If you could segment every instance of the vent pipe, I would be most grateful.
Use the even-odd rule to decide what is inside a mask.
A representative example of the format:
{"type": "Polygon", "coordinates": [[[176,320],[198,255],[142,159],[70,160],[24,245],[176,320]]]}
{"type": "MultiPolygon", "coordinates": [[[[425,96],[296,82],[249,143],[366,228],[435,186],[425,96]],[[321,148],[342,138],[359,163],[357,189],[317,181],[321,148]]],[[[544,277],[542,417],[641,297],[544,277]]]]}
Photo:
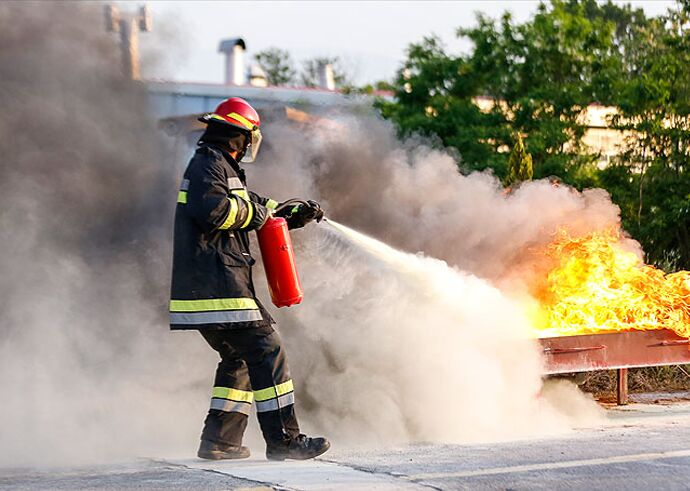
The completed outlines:
{"type": "Polygon", "coordinates": [[[225,84],[239,86],[246,84],[244,65],[244,56],[246,48],[246,44],[242,38],[223,39],[219,46],[219,51],[225,55],[225,84]]]}
{"type": "Polygon", "coordinates": [[[249,85],[257,87],[268,87],[268,79],[266,74],[264,70],[257,64],[253,64],[250,68],[248,72],[249,85]]]}
{"type": "Polygon", "coordinates": [[[138,40],[138,31],[149,32],[152,30],[152,23],[151,12],[147,5],[141,6],[137,14],[121,14],[116,5],[105,5],[104,9],[106,28],[107,32],[115,32],[120,34],[121,42],[122,62],[124,75],[128,78],[133,80],[137,80],[141,79],[140,70],[138,40]]]}
{"type": "Polygon", "coordinates": [[[321,63],[318,65],[319,83],[319,87],[328,90],[335,90],[335,81],[333,67],[332,63],[321,63]]]}

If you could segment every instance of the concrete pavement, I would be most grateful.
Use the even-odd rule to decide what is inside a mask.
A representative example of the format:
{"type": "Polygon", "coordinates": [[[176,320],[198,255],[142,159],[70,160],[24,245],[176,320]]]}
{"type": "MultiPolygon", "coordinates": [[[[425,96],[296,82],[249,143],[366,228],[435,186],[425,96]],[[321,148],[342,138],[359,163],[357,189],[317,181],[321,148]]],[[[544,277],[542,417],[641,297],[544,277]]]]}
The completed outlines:
{"type": "Polygon", "coordinates": [[[211,462],[197,459],[179,460],[147,459],[128,465],[52,470],[0,469],[0,490],[90,489],[117,490],[152,489],[288,489],[292,490],[487,489],[609,490],[690,489],[690,402],[670,404],[635,404],[622,408],[609,408],[606,426],[579,430],[558,437],[478,445],[447,445],[431,444],[356,451],[335,448],[317,461],[276,463],[266,461],[259,455],[244,461],[211,462]]]}

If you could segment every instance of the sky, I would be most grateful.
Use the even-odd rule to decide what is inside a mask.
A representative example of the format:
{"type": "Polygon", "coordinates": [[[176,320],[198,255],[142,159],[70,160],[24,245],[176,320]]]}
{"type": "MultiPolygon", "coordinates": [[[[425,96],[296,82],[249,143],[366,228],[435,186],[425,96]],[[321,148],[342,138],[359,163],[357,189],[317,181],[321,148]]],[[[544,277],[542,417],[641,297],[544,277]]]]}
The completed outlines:
{"type": "MultiPolygon", "coordinates": [[[[530,0],[491,1],[388,1],[149,1],[153,15],[154,32],[141,34],[140,44],[145,54],[155,44],[168,46],[166,61],[156,68],[143,66],[144,77],[199,82],[223,83],[223,57],[218,51],[218,44],[222,38],[242,37],[247,45],[248,61],[254,53],[270,47],[278,47],[289,51],[295,61],[324,56],[339,56],[357,85],[392,78],[404,59],[407,46],[432,33],[440,36],[450,51],[467,51],[469,44],[455,36],[456,29],[473,25],[477,10],[494,17],[509,9],[517,21],[525,21],[535,12],[539,2],[530,0]]],[[[634,7],[643,7],[648,15],[659,15],[675,3],[663,0],[631,1],[634,7]]],[[[122,10],[134,10],[140,2],[117,2],[122,10]]]]}

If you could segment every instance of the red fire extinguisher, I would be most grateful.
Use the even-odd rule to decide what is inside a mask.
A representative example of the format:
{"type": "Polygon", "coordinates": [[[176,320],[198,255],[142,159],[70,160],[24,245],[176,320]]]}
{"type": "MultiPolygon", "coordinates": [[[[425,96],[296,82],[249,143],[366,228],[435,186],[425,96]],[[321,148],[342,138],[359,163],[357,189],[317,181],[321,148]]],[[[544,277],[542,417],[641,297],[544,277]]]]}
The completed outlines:
{"type": "Polygon", "coordinates": [[[262,227],[257,232],[258,240],[272,300],[277,307],[291,306],[300,303],[303,299],[303,292],[297,272],[291,240],[288,229],[287,221],[280,217],[270,217],[262,227]]]}

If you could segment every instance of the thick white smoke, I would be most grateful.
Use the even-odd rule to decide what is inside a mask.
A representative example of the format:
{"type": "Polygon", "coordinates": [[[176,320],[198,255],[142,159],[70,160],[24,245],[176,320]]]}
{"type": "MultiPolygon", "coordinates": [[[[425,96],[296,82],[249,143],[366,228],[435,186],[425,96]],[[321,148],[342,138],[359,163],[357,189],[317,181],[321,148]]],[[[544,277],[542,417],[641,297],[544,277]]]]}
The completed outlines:
{"type": "Polygon", "coordinates": [[[166,324],[172,221],[177,183],[174,163],[167,161],[154,122],[145,114],[146,95],[141,85],[122,80],[116,40],[102,29],[102,5],[84,2],[1,2],[0,7],[0,169],[0,309],[2,313],[0,332],[0,465],[27,465],[109,459],[190,448],[195,445],[215,362],[196,335],[171,336],[166,324]]]}
{"type": "MultiPolygon", "coordinates": [[[[101,14],[97,4],[48,2],[39,4],[0,3],[0,144],[3,191],[0,195],[0,302],[3,314],[0,343],[0,465],[110,459],[144,455],[193,454],[207,405],[216,357],[196,333],[169,334],[166,320],[172,220],[180,164],[167,159],[152,123],[144,113],[146,105],[142,87],[123,82],[117,74],[118,54],[111,38],[100,32],[101,14]]],[[[529,183],[507,196],[494,178],[487,174],[459,175],[452,157],[416,142],[399,143],[389,124],[364,116],[340,120],[336,126],[301,128],[268,122],[262,161],[250,170],[250,187],[278,199],[307,196],[321,200],[330,217],[412,254],[396,253],[394,264],[376,259],[320,224],[294,233],[306,296],[303,306],[275,311],[291,362],[303,427],[335,437],[335,444],[495,439],[566,428],[573,421],[538,397],[540,355],[523,335],[527,327],[521,309],[531,279],[544,268],[537,251],[560,225],[577,232],[618,225],[618,211],[603,191],[578,192],[544,182],[529,183]]]]}
{"type": "Polygon", "coordinates": [[[530,326],[522,308],[484,280],[458,270],[437,259],[397,251],[342,226],[334,225],[347,239],[325,235],[316,242],[318,258],[309,261],[307,293],[311,306],[295,313],[304,337],[297,362],[301,368],[308,363],[305,391],[317,404],[309,410],[307,421],[341,440],[366,443],[437,442],[461,442],[511,438],[562,429],[563,419],[539,398],[541,365],[537,346],[530,339],[530,326]]]}
{"type": "Polygon", "coordinates": [[[541,384],[541,358],[535,345],[527,341],[531,333],[525,311],[530,302],[529,287],[547,267],[538,251],[561,226],[576,234],[618,225],[618,210],[603,191],[594,190],[583,193],[545,181],[529,183],[508,195],[491,174],[460,175],[451,156],[415,142],[399,143],[389,125],[373,118],[339,118],[335,131],[318,127],[310,130],[274,129],[272,151],[263,157],[266,165],[253,168],[254,183],[276,199],[298,196],[320,198],[329,216],[410,252],[398,252],[364,239],[355,241],[366,250],[376,250],[375,259],[352,244],[348,246],[321,225],[294,233],[306,294],[303,306],[277,312],[296,376],[304,419],[318,430],[354,441],[470,441],[507,438],[568,428],[589,419],[597,410],[574,391],[551,390],[552,399],[537,398],[541,384]],[[557,409],[581,402],[581,419],[557,409]],[[557,404],[564,393],[571,403],[557,404]]]}

